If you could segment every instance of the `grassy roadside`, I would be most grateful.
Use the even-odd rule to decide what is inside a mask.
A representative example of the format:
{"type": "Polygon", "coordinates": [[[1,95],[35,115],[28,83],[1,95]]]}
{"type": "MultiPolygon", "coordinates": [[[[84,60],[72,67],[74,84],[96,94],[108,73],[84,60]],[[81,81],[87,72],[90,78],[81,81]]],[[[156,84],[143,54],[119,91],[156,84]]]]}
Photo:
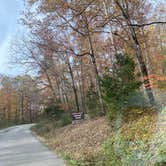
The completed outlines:
{"type": "MultiPolygon", "coordinates": [[[[0,123],[0,130],[3,129],[14,126],[18,125],[29,124],[32,122],[24,121],[26,122],[16,121],[18,122],[14,121],[1,120],[0,123]]],[[[35,123],[34,121],[33,123],[35,123]]]]}
{"type": "Polygon", "coordinates": [[[17,124],[14,122],[7,121],[1,120],[0,123],[0,130],[3,129],[14,126],[15,125],[17,124]]]}
{"type": "Polygon", "coordinates": [[[106,166],[115,165],[119,166],[123,165],[128,166],[132,165],[137,162],[136,166],[143,163],[147,162],[149,156],[147,155],[149,148],[149,140],[152,140],[154,138],[156,127],[157,116],[156,112],[152,109],[148,108],[143,109],[141,108],[133,108],[126,111],[123,116],[122,123],[118,137],[114,137],[118,133],[112,127],[110,127],[114,125],[108,123],[106,117],[101,117],[85,121],[79,124],[73,125],[72,124],[62,127],[58,126],[56,121],[52,120],[42,120],[38,125],[33,127],[33,131],[41,141],[45,143],[51,149],[61,155],[66,161],[67,165],[74,166],[106,166]],[[115,146],[115,142],[117,144],[117,139],[123,140],[123,144],[125,141],[125,145],[115,146]],[[137,153],[141,151],[142,155],[141,162],[138,158],[137,153]],[[118,159],[121,162],[117,162],[118,159]]]}

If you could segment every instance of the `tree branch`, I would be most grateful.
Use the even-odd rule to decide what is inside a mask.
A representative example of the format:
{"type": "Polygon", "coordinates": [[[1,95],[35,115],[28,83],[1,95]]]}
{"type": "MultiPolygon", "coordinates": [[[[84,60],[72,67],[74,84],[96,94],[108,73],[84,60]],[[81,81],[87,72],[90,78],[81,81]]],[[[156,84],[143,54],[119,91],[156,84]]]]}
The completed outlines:
{"type": "Polygon", "coordinates": [[[75,52],[72,48],[70,48],[70,52],[71,50],[73,54],[79,57],[85,56],[86,55],[90,55],[91,57],[92,54],[88,52],[86,52],[79,54],[75,52]]]}
{"type": "Polygon", "coordinates": [[[129,24],[129,26],[138,27],[143,27],[151,25],[160,24],[166,24],[166,21],[161,22],[163,21],[156,21],[154,22],[147,23],[141,24],[129,24]]]}

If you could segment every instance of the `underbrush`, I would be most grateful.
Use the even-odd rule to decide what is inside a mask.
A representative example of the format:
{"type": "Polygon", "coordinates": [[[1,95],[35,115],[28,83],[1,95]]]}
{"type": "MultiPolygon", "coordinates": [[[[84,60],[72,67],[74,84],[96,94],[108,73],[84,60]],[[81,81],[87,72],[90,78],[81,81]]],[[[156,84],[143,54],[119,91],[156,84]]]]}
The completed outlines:
{"type": "Polygon", "coordinates": [[[34,131],[40,136],[49,147],[57,152],[62,155],[66,162],[70,166],[113,166],[111,165],[120,166],[147,166],[152,165],[157,166],[161,166],[165,164],[164,155],[165,157],[164,141],[159,136],[156,132],[156,127],[157,115],[156,111],[152,108],[148,107],[143,108],[137,107],[133,107],[124,111],[121,121],[121,127],[116,130],[109,126],[115,126],[114,124],[110,125],[107,121],[105,117],[99,117],[94,119],[88,120],[78,124],[74,125],[69,125],[62,127],[61,122],[59,126],[58,122],[51,119],[43,120],[40,124],[36,126],[34,131]],[[156,134],[158,137],[157,139],[156,134]]]}
{"type": "Polygon", "coordinates": [[[122,118],[123,123],[122,130],[122,136],[123,136],[125,141],[141,141],[146,142],[153,138],[155,133],[157,120],[157,112],[154,108],[150,107],[131,107],[124,111],[123,116],[123,120],[122,118]]]}
{"type": "Polygon", "coordinates": [[[51,132],[57,128],[58,128],[71,124],[72,120],[71,122],[71,117],[67,114],[62,114],[61,117],[61,119],[51,118],[46,115],[43,115],[40,119],[37,125],[33,126],[32,129],[34,131],[40,136],[44,136],[48,133],[51,132]]]}
{"type": "MultiPolygon", "coordinates": [[[[81,166],[86,166],[84,165],[91,166],[113,166],[111,165],[120,166],[139,166],[144,166],[152,164],[154,165],[155,161],[151,160],[154,153],[151,153],[151,147],[153,146],[154,142],[150,141],[155,137],[155,132],[157,117],[156,111],[152,108],[147,108],[134,107],[127,109],[123,114],[122,123],[121,121],[122,126],[116,131],[115,132],[113,128],[111,131],[110,136],[108,136],[102,144],[99,152],[89,155],[88,157],[84,156],[78,160],[74,160],[74,158],[68,156],[64,159],[67,159],[69,165],[74,166],[76,165],[81,166]]],[[[112,124],[113,127],[116,124],[112,124]]]]}
{"type": "Polygon", "coordinates": [[[0,129],[4,129],[5,128],[10,127],[16,124],[15,122],[8,121],[4,120],[0,120],[0,129]]]}
{"type": "Polygon", "coordinates": [[[52,132],[54,129],[59,128],[65,126],[72,123],[71,115],[67,112],[66,112],[62,109],[61,109],[59,104],[57,103],[52,103],[52,104],[48,106],[40,117],[38,121],[37,125],[33,126],[32,128],[33,132],[34,130],[38,135],[43,136],[47,135],[47,133],[52,132]]]}
{"type": "Polygon", "coordinates": [[[12,120],[0,120],[0,129],[2,129],[10,127],[17,125],[26,124],[31,123],[27,121],[28,122],[24,121],[26,122],[12,120]]]}

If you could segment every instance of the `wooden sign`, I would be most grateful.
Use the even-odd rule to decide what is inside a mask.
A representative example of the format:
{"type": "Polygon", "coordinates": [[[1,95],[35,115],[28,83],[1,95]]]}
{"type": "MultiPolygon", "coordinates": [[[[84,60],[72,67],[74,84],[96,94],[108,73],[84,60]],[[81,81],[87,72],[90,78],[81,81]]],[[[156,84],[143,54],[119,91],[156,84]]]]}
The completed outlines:
{"type": "Polygon", "coordinates": [[[77,113],[72,113],[72,118],[73,122],[75,120],[83,120],[84,118],[84,112],[75,112],[77,113]]]}

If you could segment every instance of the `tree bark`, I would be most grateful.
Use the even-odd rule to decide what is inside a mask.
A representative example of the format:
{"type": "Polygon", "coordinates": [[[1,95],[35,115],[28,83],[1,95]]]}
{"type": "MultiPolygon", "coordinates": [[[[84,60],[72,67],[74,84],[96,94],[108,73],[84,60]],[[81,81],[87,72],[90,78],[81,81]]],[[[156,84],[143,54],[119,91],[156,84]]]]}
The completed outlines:
{"type": "Polygon", "coordinates": [[[99,75],[96,62],[94,51],[92,42],[90,33],[89,32],[89,27],[88,22],[86,16],[85,18],[87,31],[89,44],[91,54],[90,55],[94,69],[96,77],[96,82],[97,90],[99,97],[99,101],[101,109],[101,113],[104,114],[105,114],[104,106],[102,98],[101,89],[100,83],[99,80],[99,75]]]}
{"type": "Polygon", "coordinates": [[[77,91],[74,80],[73,71],[72,73],[71,63],[70,65],[68,54],[67,56],[67,62],[69,70],[70,75],[72,80],[72,85],[74,94],[75,100],[77,111],[78,113],[80,111],[79,106],[78,98],[77,91]]]}
{"type": "Polygon", "coordinates": [[[85,100],[86,102],[85,95],[85,91],[84,82],[83,71],[83,67],[82,56],[81,58],[81,62],[80,60],[81,66],[81,77],[82,87],[81,85],[82,95],[81,93],[82,97],[82,100],[83,112],[86,113],[86,104],[85,100]]]}
{"type": "Polygon", "coordinates": [[[135,28],[133,27],[129,16],[125,9],[123,8],[118,0],[115,0],[115,2],[121,11],[123,16],[126,20],[127,24],[129,28],[130,34],[132,38],[135,50],[136,57],[138,61],[142,76],[146,78],[148,78],[144,81],[144,85],[146,90],[147,95],[149,99],[149,101],[151,105],[155,105],[155,100],[152,89],[149,85],[149,87],[147,87],[145,85],[148,84],[150,85],[150,83],[148,75],[148,71],[146,67],[145,63],[143,59],[141,48],[140,44],[137,38],[136,31],[135,33],[135,28]]]}
{"type": "Polygon", "coordinates": [[[24,95],[22,89],[21,91],[21,117],[23,123],[24,121],[24,95]]]}

